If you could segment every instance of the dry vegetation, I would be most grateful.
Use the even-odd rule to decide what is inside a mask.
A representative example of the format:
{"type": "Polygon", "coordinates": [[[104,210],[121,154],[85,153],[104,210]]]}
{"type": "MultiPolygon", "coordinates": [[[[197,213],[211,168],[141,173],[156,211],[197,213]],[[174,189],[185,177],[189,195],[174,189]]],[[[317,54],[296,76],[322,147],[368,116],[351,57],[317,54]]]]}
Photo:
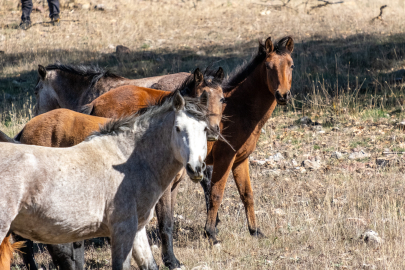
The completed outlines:
{"type": "MultiPolygon", "coordinates": [[[[210,246],[202,231],[206,217],[202,188],[189,182],[183,183],[178,197],[175,253],[188,269],[405,269],[404,171],[405,137],[402,124],[404,96],[405,52],[405,4],[404,0],[376,1],[359,0],[313,8],[326,1],[279,1],[189,0],[143,1],[121,0],[92,2],[88,10],[85,1],[63,2],[61,27],[49,27],[47,12],[31,14],[35,25],[27,31],[16,29],[20,16],[16,1],[2,0],[0,4],[0,51],[1,129],[14,136],[31,117],[37,64],[46,65],[55,62],[97,64],[128,77],[135,78],[191,70],[211,64],[222,66],[229,72],[255,52],[258,40],[270,35],[276,39],[290,34],[295,38],[293,91],[295,99],[286,108],[279,107],[266,125],[251,162],[251,173],[258,221],[267,238],[258,240],[249,235],[242,203],[230,176],[220,213],[219,238],[224,240],[220,249],[210,246]],[[368,230],[376,231],[384,242],[378,244],[364,240],[363,233],[368,230]],[[132,52],[123,56],[115,54],[115,46],[121,44],[130,48],[132,52]],[[319,126],[301,125],[300,120],[304,115],[318,122],[319,126]],[[381,19],[374,20],[383,4],[387,4],[381,19]],[[103,3],[105,11],[94,10],[93,5],[103,3]],[[279,153],[280,160],[268,158],[279,153]]],[[[108,245],[99,246],[89,243],[86,253],[87,261],[86,267],[92,269],[107,269],[110,265],[108,245]]],[[[41,245],[36,260],[45,269],[53,269],[49,257],[41,245]]],[[[158,245],[155,221],[150,226],[152,240],[158,245]]],[[[155,257],[162,266],[159,248],[154,248],[155,257]]],[[[22,269],[22,261],[17,257],[14,269],[22,269]]]]}

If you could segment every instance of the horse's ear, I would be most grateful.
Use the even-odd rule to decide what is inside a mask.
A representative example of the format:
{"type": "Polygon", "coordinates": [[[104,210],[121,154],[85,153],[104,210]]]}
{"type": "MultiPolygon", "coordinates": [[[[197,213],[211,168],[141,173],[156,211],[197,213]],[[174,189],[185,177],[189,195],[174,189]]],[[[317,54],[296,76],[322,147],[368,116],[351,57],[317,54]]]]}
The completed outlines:
{"type": "Polygon", "coordinates": [[[195,86],[200,85],[203,81],[203,75],[201,71],[200,71],[198,67],[194,72],[194,76],[195,86]]]}
{"type": "Polygon", "coordinates": [[[268,37],[265,42],[265,49],[267,54],[268,52],[268,54],[272,52],[273,52],[274,48],[273,42],[271,41],[271,37],[268,37]]]}
{"type": "Polygon", "coordinates": [[[220,68],[219,66],[218,70],[215,75],[215,80],[219,82],[219,83],[223,83],[222,82],[224,78],[224,71],[221,66],[220,68]]]}
{"type": "Polygon", "coordinates": [[[207,90],[206,92],[205,89],[200,97],[200,103],[204,105],[204,106],[208,106],[208,95],[207,90]]]}
{"type": "Polygon", "coordinates": [[[175,111],[179,111],[183,109],[185,105],[185,101],[183,97],[181,95],[179,91],[175,91],[177,92],[174,94],[172,106],[175,111]]]}
{"type": "Polygon", "coordinates": [[[288,39],[285,46],[286,46],[286,49],[290,52],[288,53],[292,53],[292,52],[294,48],[294,42],[292,38],[290,37],[288,37],[288,39]]]}
{"type": "Polygon", "coordinates": [[[38,75],[39,75],[41,80],[45,80],[46,76],[46,71],[45,67],[41,66],[43,65],[38,65],[38,75]]]}

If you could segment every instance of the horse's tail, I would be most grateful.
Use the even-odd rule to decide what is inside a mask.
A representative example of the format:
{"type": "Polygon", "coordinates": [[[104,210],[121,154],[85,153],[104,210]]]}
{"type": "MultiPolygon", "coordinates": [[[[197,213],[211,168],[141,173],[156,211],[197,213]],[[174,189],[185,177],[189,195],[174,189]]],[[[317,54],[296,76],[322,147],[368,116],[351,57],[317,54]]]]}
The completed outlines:
{"type": "Polygon", "coordinates": [[[83,105],[80,110],[80,113],[87,114],[87,115],[91,115],[93,111],[94,107],[92,103],[88,103],[90,104],[83,105]]]}
{"type": "Polygon", "coordinates": [[[0,269],[10,269],[11,262],[13,258],[13,252],[18,251],[23,247],[24,247],[24,242],[18,242],[11,244],[10,241],[11,233],[10,235],[4,238],[0,246],[0,269]]]}
{"type": "Polygon", "coordinates": [[[20,143],[16,141],[12,138],[11,138],[4,133],[5,132],[0,131],[0,142],[18,143],[20,143]]]}

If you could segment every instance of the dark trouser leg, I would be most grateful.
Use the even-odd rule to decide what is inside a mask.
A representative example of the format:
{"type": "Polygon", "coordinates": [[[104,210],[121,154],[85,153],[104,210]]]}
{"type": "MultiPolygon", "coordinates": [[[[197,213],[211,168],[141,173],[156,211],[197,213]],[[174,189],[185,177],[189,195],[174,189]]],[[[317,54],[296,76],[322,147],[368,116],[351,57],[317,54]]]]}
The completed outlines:
{"type": "Polygon", "coordinates": [[[13,235],[14,241],[18,242],[21,241],[25,241],[25,247],[24,247],[20,249],[22,258],[23,258],[23,261],[27,269],[32,270],[37,270],[37,269],[34,258],[33,242],[31,240],[25,239],[18,235],[14,234],[13,235]]]}
{"type": "Polygon", "coordinates": [[[22,14],[21,21],[30,20],[30,15],[32,11],[33,5],[32,0],[21,0],[22,8],[22,14]]]}
{"type": "MultiPolygon", "coordinates": [[[[209,209],[209,201],[211,190],[211,179],[213,170],[213,166],[212,165],[208,165],[205,170],[203,179],[200,183],[204,191],[207,213],[209,209]]],[[[216,224],[217,226],[220,221],[220,220],[217,213],[216,222],[216,224]]]]}
{"type": "Polygon", "coordinates": [[[50,18],[54,17],[55,15],[59,15],[60,11],[59,4],[59,0],[47,0],[48,2],[49,10],[49,14],[50,18]]]}
{"type": "Polygon", "coordinates": [[[60,270],[84,270],[84,241],[79,241],[81,242],[76,242],[72,243],[55,245],[47,245],[48,250],[52,258],[54,265],[60,270]]]}

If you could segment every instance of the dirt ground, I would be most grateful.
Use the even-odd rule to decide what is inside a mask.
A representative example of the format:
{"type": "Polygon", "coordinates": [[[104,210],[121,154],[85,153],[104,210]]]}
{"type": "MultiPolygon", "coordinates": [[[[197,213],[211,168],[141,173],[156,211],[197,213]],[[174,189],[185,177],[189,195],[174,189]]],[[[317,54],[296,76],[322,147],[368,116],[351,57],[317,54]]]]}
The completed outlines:
{"type": "MultiPolygon", "coordinates": [[[[61,26],[50,26],[45,2],[33,0],[37,10],[32,15],[33,26],[27,31],[18,29],[21,14],[16,1],[4,0],[0,2],[0,129],[11,135],[16,134],[32,116],[35,99],[33,91],[37,78],[37,64],[47,65],[59,61],[64,63],[98,65],[131,79],[203,68],[209,65],[222,66],[227,73],[250,58],[257,49],[257,41],[272,36],[275,40],[290,34],[295,40],[293,87],[294,99],[285,107],[278,107],[264,128],[256,150],[251,157],[251,174],[258,222],[266,238],[257,240],[249,235],[243,206],[231,175],[220,210],[219,239],[223,241],[220,248],[210,246],[203,233],[206,216],[202,188],[190,181],[182,183],[175,212],[175,254],[187,269],[405,269],[404,211],[405,127],[403,105],[405,98],[403,78],[405,74],[405,0],[350,1],[318,7],[324,1],[264,1],[200,0],[132,1],[126,0],[89,2],[81,1],[62,1],[61,26]],[[116,45],[126,45],[131,51],[124,54],[116,53],[116,45]],[[385,3],[381,21],[377,16],[385,3]]],[[[86,251],[86,269],[110,269],[109,246],[88,241],[86,251]]],[[[55,269],[43,245],[37,245],[36,261],[44,269],[55,269]]],[[[149,226],[154,255],[161,268],[160,244],[156,236],[156,222],[155,218],[149,226]]],[[[23,269],[22,259],[16,254],[13,269],[23,269]]]]}

